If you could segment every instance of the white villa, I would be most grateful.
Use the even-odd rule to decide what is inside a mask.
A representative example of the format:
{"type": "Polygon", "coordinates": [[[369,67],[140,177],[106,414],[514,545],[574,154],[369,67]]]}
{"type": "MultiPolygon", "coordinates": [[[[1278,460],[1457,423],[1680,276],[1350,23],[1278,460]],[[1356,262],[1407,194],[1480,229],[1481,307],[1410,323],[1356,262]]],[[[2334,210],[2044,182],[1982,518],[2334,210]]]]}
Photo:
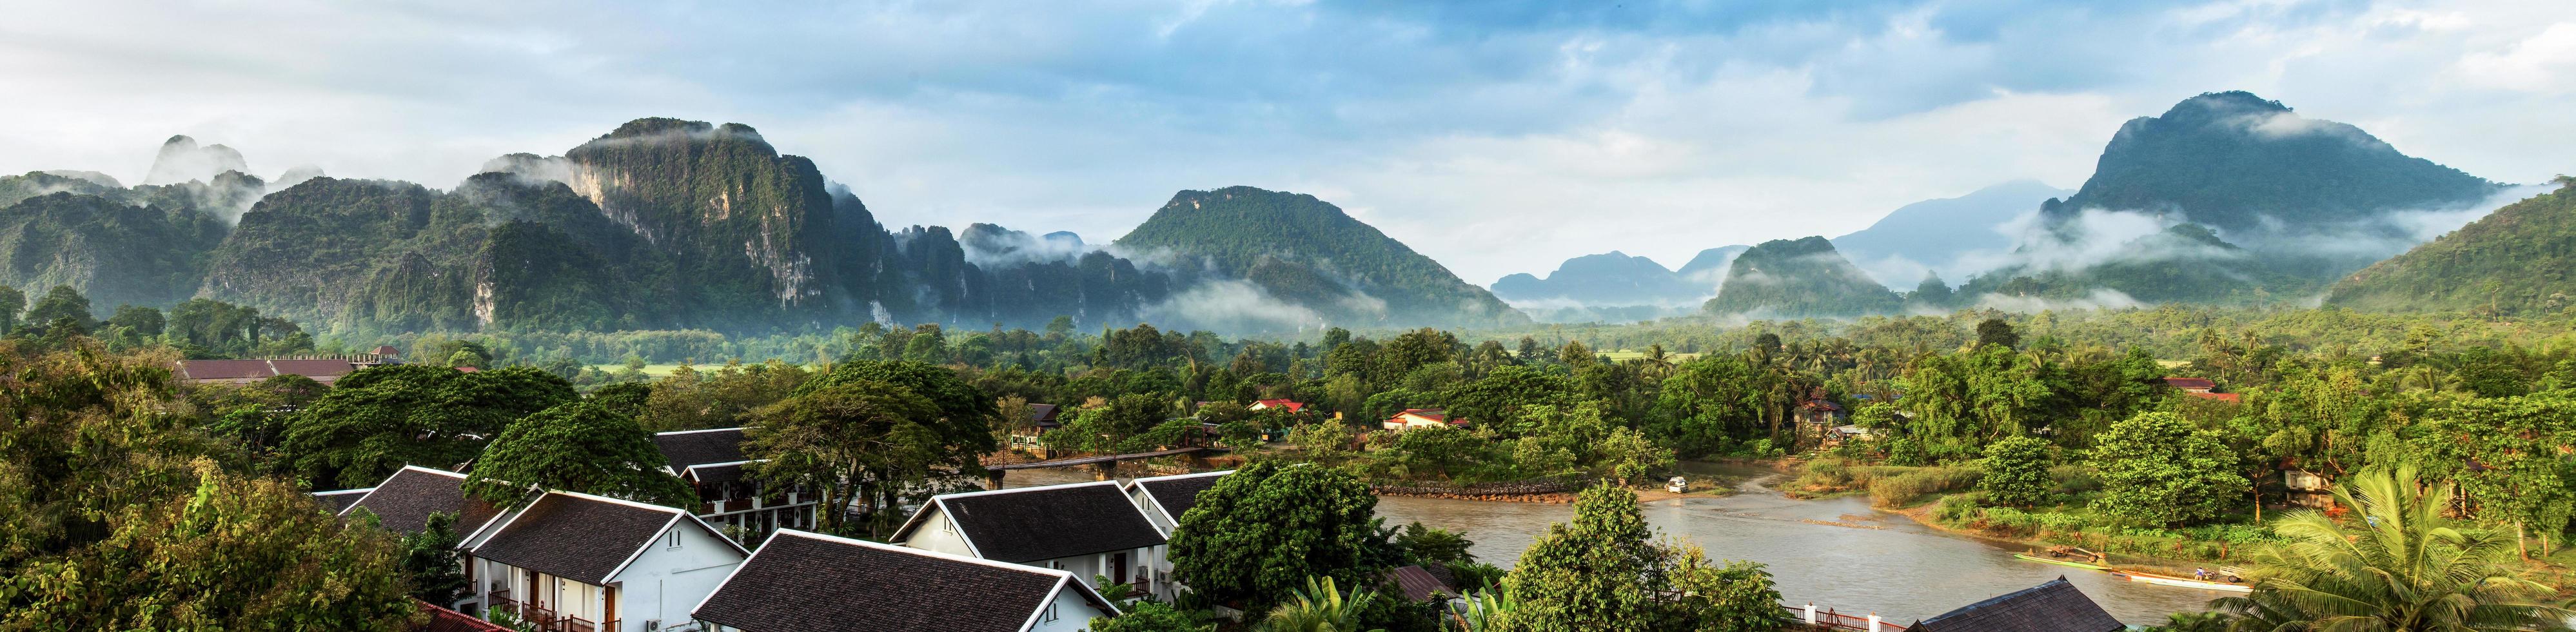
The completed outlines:
{"type": "Polygon", "coordinates": [[[668,462],[666,471],[682,479],[698,492],[700,503],[691,512],[711,524],[740,533],[744,542],[755,541],[776,529],[811,529],[818,525],[819,502],[815,495],[802,488],[776,490],[747,477],[744,467],[759,461],[745,458],[742,448],[744,428],[716,429],[655,433],[653,440],[668,462]]]}
{"type": "Polygon", "coordinates": [[[750,554],[704,521],[678,509],[586,494],[549,490],[491,528],[479,530],[459,546],[471,555],[469,575],[477,600],[497,613],[509,613],[547,632],[651,632],[690,621],[689,610],[711,593],[750,554]]]}
{"type": "Polygon", "coordinates": [[[1165,571],[1166,537],[1113,481],[1096,482],[940,495],[914,514],[889,540],[902,546],[1001,562],[1029,565],[1064,571],[1087,582],[1098,575],[1113,583],[1134,585],[1136,592],[1167,600],[1176,592],[1165,571]]]}
{"type": "Polygon", "coordinates": [[[1075,632],[1086,629],[1093,618],[1116,615],[1118,610],[1088,585],[1088,579],[1069,572],[791,530],[780,530],[691,611],[698,626],[710,632],[897,631],[984,632],[1075,632]]]}

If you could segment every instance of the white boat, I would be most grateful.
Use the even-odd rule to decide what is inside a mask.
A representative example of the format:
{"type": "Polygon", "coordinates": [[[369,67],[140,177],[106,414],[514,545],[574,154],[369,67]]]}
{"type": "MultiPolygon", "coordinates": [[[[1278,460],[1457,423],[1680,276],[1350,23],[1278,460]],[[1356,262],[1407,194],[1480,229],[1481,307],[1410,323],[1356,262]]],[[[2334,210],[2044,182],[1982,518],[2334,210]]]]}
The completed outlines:
{"type": "Polygon", "coordinates": [[[2113,571],[2114,575],[2132,581],[2160,585],[2232,592],[2251,593],[2250,585],[2199,580],[2128,571],[2113,571]]]}

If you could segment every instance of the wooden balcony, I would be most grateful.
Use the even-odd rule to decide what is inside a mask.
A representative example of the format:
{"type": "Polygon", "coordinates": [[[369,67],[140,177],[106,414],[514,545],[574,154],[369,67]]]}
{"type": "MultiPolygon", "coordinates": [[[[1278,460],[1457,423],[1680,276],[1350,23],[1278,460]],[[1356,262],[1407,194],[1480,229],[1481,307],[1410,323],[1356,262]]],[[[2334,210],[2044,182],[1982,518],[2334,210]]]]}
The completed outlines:
{"type": "Polygon", "coordinates": [[[519,620],[533,626],[540,632],[594,632],[613,631],[618,629],[619,620],[593,621],[580,617],[561,614],[551,609],[536,605],[523,603],[510,598],[508,591],[497,591],[490,594],[489,610],[510,613],[519,620]]]}

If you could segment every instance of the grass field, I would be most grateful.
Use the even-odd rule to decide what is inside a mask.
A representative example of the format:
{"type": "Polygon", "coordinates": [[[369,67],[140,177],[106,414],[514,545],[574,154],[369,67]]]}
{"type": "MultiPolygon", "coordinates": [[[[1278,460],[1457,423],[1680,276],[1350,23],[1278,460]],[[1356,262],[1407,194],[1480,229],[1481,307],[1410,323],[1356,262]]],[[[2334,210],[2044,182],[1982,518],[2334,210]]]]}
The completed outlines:
{"type": "MultiPolygon", "coordinates": [[[[668,376],[681,364],[676,363],[667,364],[647,364],[640,370],[646,375],[658,378],[668,376]]],[[[590,366],[599,370],[613,374],[621,372],[626,368],[624,364],[599,364],[590,366]]]]}
{"type": "MultiPolygon", "coordinates": [[[[1614,361],[1623,361],[1643,358],[1646,352],[1633,350],[1618,350],[1597,352],[1610,358],[1614,361]]],[[[1696,357],[1700,354],[1692,353],[1666,353],[1667,359],[1673,362],[1682,362],[1696,357]]]]}

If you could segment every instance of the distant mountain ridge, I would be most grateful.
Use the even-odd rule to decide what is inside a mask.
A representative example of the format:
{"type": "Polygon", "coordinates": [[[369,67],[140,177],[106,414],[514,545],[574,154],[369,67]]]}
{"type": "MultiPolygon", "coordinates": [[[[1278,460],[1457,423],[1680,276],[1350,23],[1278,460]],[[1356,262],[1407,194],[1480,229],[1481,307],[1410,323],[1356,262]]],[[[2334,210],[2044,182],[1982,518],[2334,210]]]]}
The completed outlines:
{"type": "Polygon", "coordinates": [[[1902,307],[1902,299],[1845,259],[1828,240],[1818,235],[1794,240],[1773,240],[1751,247],[1732,260],[1726,278],[1717,295],[1704,303],[1704,311],[1717,315],[1744,315],[1768,318],[1836,317],[1891,313],[1902,307]]]}
{"type": "Polygon", "coordinates": [[[1698,302],[1710,294],[1648,258],[1613,251],[1608,253],[1581,256],[1569,259],[1543,279],[1523,272],[1504,277],[1491,285],[1494,295],[1507,301],[1566,301],[1594,305],[1670,305],[1698,302]]]}
{"type": "Polygon", "coordinates": [[[1322,324],[1353,326],[1485,326],[1527,323],[1528,319],[1484,289],[1464,282],[1439,263],[1311,195],[1236,186],[1206,191],[1182,191],[1113,245],[1134,256],[1159,260],[1180,269],[1200,268],[1250,283],[1266,295],[1312,312],[1322,324]]]}
{"type": "Polygon", "coordinates": [[[2160,115],[2127,121],[2106,146],[2094,173],[2073,196],[2041,203],[2036,225],[2018,242],[2013,262],[1969,279],[1960,294],[2058,298],[2096,295],[2105,290],[2146,302],[2260,303],[2313,294],[2338,277],[2428,239],[2427,227],[2472,211],[2505,187],[2420,158],[2410,157],[2354,126],[2297,116],[2289,107],[2245,92],[2215,92],[2188,98],[2160,115]]]}
{"type": "Polygon", "coordinates": [[[2562,177],[2557,189],[2513,203],[2438,239],[2355,272],[2333,285],[2325,300],[2326,304],[2376,311],[2438,311],[2520,313],[2550,313],[2576,306],[2576,180],[2562,177]]]}
{"type": "Polygon", "coordinates": [[[1900,206],[1868,227],[1831,240],[1839,252],[1890,288],[1910,288],[1927,274],[1938,273],[1961,279],[1985,270],[1986,261],[1970,260],[1980,255],[1998,260],[2015,246],[2015,235],[2004,230],[2009,222],[2034,213],[2044,201],[2074,193],[2033,180],[2015,180],[1988,186],[1958,197],[1927,200],[1900,206]]]}

